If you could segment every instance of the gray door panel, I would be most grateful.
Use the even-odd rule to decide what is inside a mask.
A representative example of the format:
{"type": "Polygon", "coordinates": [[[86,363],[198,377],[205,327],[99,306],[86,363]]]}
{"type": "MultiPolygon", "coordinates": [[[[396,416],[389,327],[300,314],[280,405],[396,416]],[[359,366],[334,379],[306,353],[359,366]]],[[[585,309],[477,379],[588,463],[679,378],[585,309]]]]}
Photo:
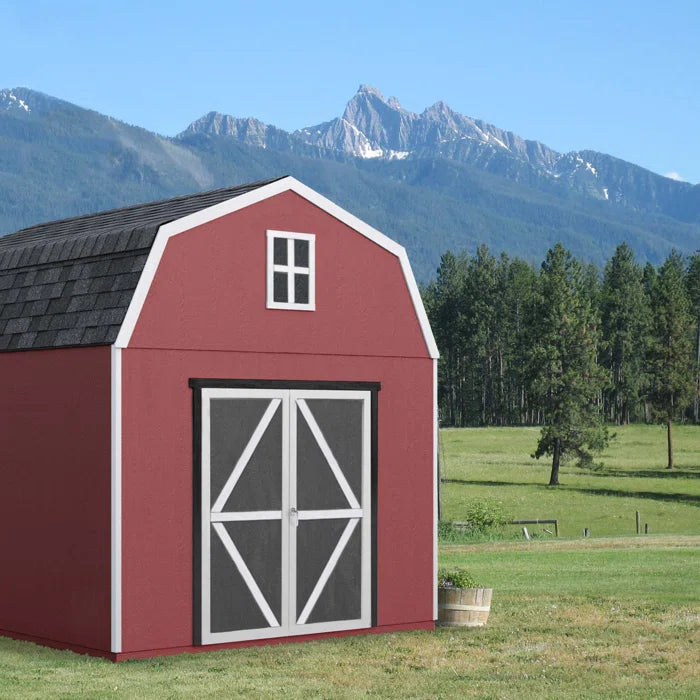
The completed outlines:
{"type": "Polygon", "coordinates": [[[212,643],[365,627],[369,626],[370,507],[369,470],[369,392],[357,391],[203,388],[202,441],[201,540],[201,643],[212,643]]]}

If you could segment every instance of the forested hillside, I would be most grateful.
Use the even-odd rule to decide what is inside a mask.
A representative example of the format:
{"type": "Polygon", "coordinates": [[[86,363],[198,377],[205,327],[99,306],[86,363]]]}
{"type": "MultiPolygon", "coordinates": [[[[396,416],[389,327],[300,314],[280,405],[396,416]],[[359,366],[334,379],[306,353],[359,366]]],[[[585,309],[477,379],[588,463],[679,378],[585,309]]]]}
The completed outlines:
{"type": "Polygon", "coordinates": [[[416,276],[425,283],[433,278],[444,249],[475,251],[481,243],[534,263],[558,240],[577,255],[602,265],[620,241],[628,240],[640,260],[659,264],[674,247],[688,255],[700,246],[700,187],[673,181],[611,157],[590,152],[560,155],[543,145],[451,111],[446,105],[434,105],[420,115],[412,114],[365,85],[349,102],[343,117],[329,124],[289,133],[253,120],[207,114],[176,137],[165,137],[29,89],[0,90],[0,235],[34,223],[288,174],[293,175],[407,247],[416,276]]]}

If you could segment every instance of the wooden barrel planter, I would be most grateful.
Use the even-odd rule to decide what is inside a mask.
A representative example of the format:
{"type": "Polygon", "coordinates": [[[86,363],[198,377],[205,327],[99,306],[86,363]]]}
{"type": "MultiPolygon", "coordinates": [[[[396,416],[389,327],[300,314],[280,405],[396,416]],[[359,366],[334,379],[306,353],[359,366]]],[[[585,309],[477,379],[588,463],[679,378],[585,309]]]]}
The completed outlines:
{"type": "Polygon", "coordinates": [[[492,588],[469,588],[439,587],[438,592],[438,625],[450,627],[467,626],[483,626],[487,624],[490,608],[492,593],[492,588]]]}

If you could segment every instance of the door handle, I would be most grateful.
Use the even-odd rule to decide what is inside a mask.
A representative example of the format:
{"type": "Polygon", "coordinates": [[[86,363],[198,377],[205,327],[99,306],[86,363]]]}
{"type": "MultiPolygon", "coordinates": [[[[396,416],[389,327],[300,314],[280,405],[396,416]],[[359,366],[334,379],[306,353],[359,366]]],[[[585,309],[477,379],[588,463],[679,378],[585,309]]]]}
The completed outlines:
{"type": "Polygon", "coordinates": [[[292,525],[296,527],[298,524],[298,511],[295,507],[291,507],[290,512],[291,517],[292,525]]]}

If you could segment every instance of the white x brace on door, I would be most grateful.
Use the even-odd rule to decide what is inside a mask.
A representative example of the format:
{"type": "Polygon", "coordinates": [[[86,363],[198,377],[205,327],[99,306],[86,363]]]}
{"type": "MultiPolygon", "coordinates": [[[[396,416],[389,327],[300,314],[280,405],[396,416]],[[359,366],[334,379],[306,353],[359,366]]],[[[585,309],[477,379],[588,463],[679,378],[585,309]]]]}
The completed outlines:
{"type": "Polygon", "coordinates": [[[370,391],[204,388],[201,394],[200,556],[198,617],[201,644],[207,644],[369,627],[371,623],[371,466],[370,391]]]}

